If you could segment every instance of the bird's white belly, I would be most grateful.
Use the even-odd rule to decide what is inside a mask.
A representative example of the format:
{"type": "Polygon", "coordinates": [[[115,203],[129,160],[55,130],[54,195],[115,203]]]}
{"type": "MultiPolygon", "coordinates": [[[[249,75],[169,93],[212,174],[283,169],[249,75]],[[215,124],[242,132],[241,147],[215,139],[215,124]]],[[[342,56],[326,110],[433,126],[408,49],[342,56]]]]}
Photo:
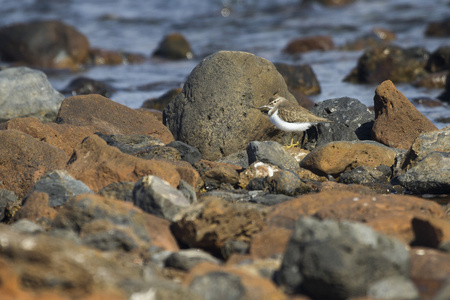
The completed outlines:
{"type": "Polygon", "coordinates": [[[306,130],[314,124],[312,123],[307,122],[303,123],[290,123],[283,120],[278,116],[278,112],[276,111],[269,119],[276,127],[284,131],[291,132],[301,132],[306,130]]]}

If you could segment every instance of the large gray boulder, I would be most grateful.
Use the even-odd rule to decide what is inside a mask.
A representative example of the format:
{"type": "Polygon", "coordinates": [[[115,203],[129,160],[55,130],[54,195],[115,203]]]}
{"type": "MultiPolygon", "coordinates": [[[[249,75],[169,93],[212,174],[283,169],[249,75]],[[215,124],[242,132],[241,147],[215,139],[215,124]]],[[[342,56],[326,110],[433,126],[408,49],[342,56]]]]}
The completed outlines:
{"type": "Polygon", "coordinates": [[[0,71],[0,122],[18,117],[26,117],[33,116],[44,122],[49,121],[54,121],[61,103],[64,99],[64,96],[53,88],[43,72],[25,67],[19,67],[15,68],[11,68],[0,71]]]}
{"type": "Polygon", "coordinates": [[[166,107],[163,112],[163,122],[171,131],[175,139],[186,143],[199,149],[205,159],[216,160],[245,148],[250,141],[257,140],[270,140],[281,141],[283,136],[288,136],[282,141],[286,143],[291,135],[280,131],[273,126],[265,115],[257,109],[261,106],[267,104],[272,96],[277,94],[286,98],[290,101],[296,102],[295,98],[289,93],[285,81],[272,63],[262,58],[246,52],[221,51],[207,57],[194,68],[184,85],[182,92],[170,103],[166,107]]]}

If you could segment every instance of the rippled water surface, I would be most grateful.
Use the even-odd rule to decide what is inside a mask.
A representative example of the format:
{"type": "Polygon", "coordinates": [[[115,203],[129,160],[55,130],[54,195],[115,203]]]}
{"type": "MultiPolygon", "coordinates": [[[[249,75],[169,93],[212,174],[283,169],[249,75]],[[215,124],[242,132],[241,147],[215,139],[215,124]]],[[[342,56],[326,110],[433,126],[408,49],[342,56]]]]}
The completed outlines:
{"type": "MultiPolygon", "coordinates": [[[[284,55],[281,50],[294,38],[316,35],[330,35],[337,46],[369,33],[372,28],[381,27],[394,31],[398,37],[394,43],[403,47],[421,46],[432,52],[440,46],[450,46],[449,38],[425,38],[424,31],[428,23],[448,18],[450,14],[449,0],[358,0],[353,4],[342,7],[325,7],[315,3],[305,3],[299,0],[202,0],[24,0],[18,1],[0,0],[0,26],[39,19],[58,19],[72,25],[88,37],[92,47],[144,54],[149,59],[143,64],[93,67],[82,72],[69,74],[48,75],[55,88],[61,89],[75,77],[85,76],[111,83],[118,91],[110,98],[133,108],[140,107],[146,99],[159,96],[172,88],[181,86],[191,71],[203,57],[220,50],[237,50],[250,52],[274,62],[284,62],[292,64],[310,64],[318,77],[322,90],[321,94],[311,97],[315,101],[344,96],[355,97],[367,105],[373,105],[373,96],[376,85],[356,85],[343,82],[344,78],[356,64],[361,51],[343,51],[311,52],[298,57],[284,55]],[[165,35],[174,32],[181,32],[190,43],[196,57],[192,60],[169,62],[150,58],[151,54],[165,35]],[[141,86],[149,87],[142,90],[141,86]]],[[[396,84],[397,88],[409,98],[424,97],[435,98],[442,90],[415,88],[408,84],[396,84]]],[[[449,106],[444,106],[429,108],[418,106],[421,111],[441,128],[450,124],[438,123],[436,119],[450,116],[449,106]]]]}

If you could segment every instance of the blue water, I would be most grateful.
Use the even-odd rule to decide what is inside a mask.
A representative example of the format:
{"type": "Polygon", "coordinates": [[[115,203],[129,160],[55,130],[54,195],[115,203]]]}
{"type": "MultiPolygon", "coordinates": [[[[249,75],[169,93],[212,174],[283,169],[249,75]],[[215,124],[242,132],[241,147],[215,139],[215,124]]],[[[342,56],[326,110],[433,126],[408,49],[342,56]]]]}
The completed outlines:
{"type": "MultiPolygon", "coordinates": [[[[298,57],[285,56],[281,51],[291,39],[316,35],[330,35],[337,46],[369,33],[373,27],[383,27],[396,33],[397,37],[395,43],[403,47],[421,46],[432,52],[440,46],[450,46],[450,38],[428,38],[423,35],[428,23],[450,17],[450,5],[448,0],[358,0],[353,4],[342,7],[324,7],[316,3],[303,3],[299,0],[202,0],[35,0],[22,0],[18,1],[0,0],[0,26],[40,19],[58,19],[73,26],[87,36],[92,47],[144,54],[148,58],[143,64],[111,66],[97,66],[77,73],[48,76],[55,88],[62,89],[75,77],[84,76],[108,82],[118,90],[110,98],[132,108],[140,107],[146,99],[157,97],[174,87],[181,87],[190,72],[203,57],[220,50],[237,50],[250,52],[274,62],[311,65],[317,76],[322,89],[321,94],[310,97],[316,102],[331,98],[346,96],[356,98],[368,106],[373,105],[373,96],[376,85],[359,85],[346,83],[342,80],[356,64],[361,51],[343,51],[311,52],[298,57]],[[181,32],[190,43],[196,57],[192,60],[170,62],[150,58],[151,54],[165,35],[174,32],[181,32]],[[151,88],[140,89],[145,85],[151,88]]],[[[408,84],[396,84],[397,88],[410,99],[421,97],[436,98],[443,90],[416,88],[408,84]]],[[[429,108],[418,105],[418,108],[440,128],[450,125],[436,122],[437,118],[450,117],[449,105],[429,108]]]]}

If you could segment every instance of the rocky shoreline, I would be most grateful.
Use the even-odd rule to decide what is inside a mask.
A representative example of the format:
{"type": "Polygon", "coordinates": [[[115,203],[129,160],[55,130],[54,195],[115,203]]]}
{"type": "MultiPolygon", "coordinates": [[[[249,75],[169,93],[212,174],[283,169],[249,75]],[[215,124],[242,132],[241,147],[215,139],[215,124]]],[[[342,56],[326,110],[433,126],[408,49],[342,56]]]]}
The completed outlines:
{"type": "Polygon", "coordinates": [[[383,81],[374,92],[374,111],[352,97],[329,99],[316,104],[311,111],[334,122],[315,126],[297,137],[302,147],[286,150],[283,146],[291,136],[276,129],[258,109],[276,94],[297,102],[278,66],[247,52],[221,51],[208,56],[193,70],[182,88],[161,111],[129,108],[98,94],[65,97],[51,87],[43,72],[25,67],[8,68],[0,72],[0,97],[3,106],[0,127],[0,294],[3,299],[352,299],[450,299],[450,127],[439,130],[412,105],[390,80],[383,81]]]}

